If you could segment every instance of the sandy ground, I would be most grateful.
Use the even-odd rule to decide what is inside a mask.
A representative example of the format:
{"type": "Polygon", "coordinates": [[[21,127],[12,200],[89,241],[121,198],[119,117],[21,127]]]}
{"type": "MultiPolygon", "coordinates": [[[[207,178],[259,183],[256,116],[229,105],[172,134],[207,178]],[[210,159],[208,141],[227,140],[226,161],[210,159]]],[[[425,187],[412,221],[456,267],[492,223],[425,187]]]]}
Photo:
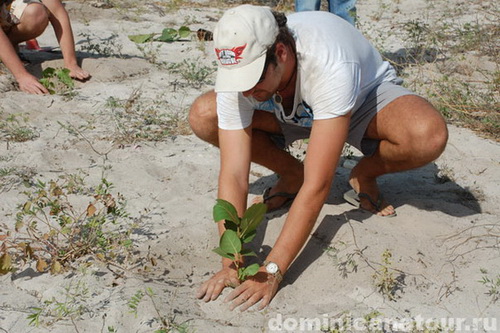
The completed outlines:
{"type": "MultiPolygon", "coordinates": [[[[84,257],[62,274],[37,273],[34,263],[28,263],[16,271],[0,277],[0,332],[152,332],[161,327],[160,316],[173,327],[183,324],[190,332],[266,332],[278,329],[299,332],[301,318],[320,321],[324,329],[339,317],[361,318],[368,316],[402,321],[465,318],[460,328],[452,321],[444,325],[461,331],[479,330],[500,331],[500,301],[489,295],[493,285],[478,282],[486,276],[492,280],[500,277],[499,225],[500,217],[500,144],[479,137],[469,130],[450,126],[450,138],[446,151],[436,162],[417,170],[383,177],[379,183],[386,197],[397,208],[398,216],[390,219],[377,217],[355,209],[343,201],[342,195],[348,188],[349,161],[339,167],[330,194],[307,244],[286,275],[282,287],[268,309],[263,311],[231,312],[221,300],[205,303],[194,298],[195,289],[219,268],[219,257],[210,250],[219,243],[211,211],[216,198],[218,150],[180,129],[158,142],[139,140],[131,142],[121,139],[120,127],[131,123],[112,116],[109,105],[110,98],[124,101],[137,94],[137,106],[155,105],[160,112],[183,118],[195,97],[212,86],[210,82],[190,84],[180,73],[154,63],[194,63],[198,66],[212,67],[211,44],[192,39],[169,43],[145,44],[146,51],[142,53],[126,35],[156,32],[186,24],[193,30],[200,28],[211,30],[222,11],[203,4],[171,9],[156,3],[128,10],[96,8],[87,3],[67,1],[67,7],[73,20],[78,53],[83,67],[93,74],[90,81],[77,84],[74,96],[33,96],[14,90],[10,75],[0,75],[0,116],[3,121],[10,115],[26,115],[24,124],[37,134],[27,142],[10,142],[4,138],[0,143],[0,197],[0,235],[14,228],[15,216],[34,180],[50,181],[68,174],[82,174],[88,187],[96,187],[103,175],[126,200],[129,220],[138,224],[131,234],[135,251],[124,270],[84,257]],[[376,290],[376,284],[384,267],[397,283],[393,301],[376,290]],[[153,299],[144,296],[133,314],[129,303],[135,294],[147,288],[154,291],[153,299]],[[28,318],[34,307],[43,309],[38,327],[29,326],[28,318]],[[58,302],[82,310],[61,316],[53,304],[58,302]],[[392,254],[391,264],[383,264],[382,254],[387,250],[392,254]],[[109,56],[92,55],[91,49],[97,45],[109,56]],[[146,53],[158,56],[150,62],[144,59],[146,53]]],[[[430,10],[426,1],[400,0],[396,10],[381,10],[380,0],[362,0],[357,7],[363,29],[373,37],[388,31],[387,49],[394,52],[405,47],[394,31],[404,21],[417,17],[429,19],[440,7],[430,10]]],[[[252,246],[263,260],[273,245],[286,217],[285,211],[267,215],[252,246]]],[[[45,67],[62,67],[60,54],[26,52],[32,72],[39,73],[45,67]]],[[[259,194],[277,179],[269,170],[254,165],[252,169],[250,197],[259,194]]],[[[38,39],[42,46],[57,46],[52,31],[48,31],[38,39]]],[[[465,2],[451,1],[450,6],[466,6],[465,2]]],[[[470,2],[471,13],[478,2],[470,2]]],[[[301,155],[304,147],[294,147],[301,155]]]]}

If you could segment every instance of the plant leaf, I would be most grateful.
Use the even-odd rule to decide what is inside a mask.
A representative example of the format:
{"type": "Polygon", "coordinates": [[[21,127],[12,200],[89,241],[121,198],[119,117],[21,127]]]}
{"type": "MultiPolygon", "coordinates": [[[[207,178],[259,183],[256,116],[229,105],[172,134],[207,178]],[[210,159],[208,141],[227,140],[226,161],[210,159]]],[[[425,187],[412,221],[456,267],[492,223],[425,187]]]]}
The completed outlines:
{"type": "Polygon", "coordinates": [[[69,88],[74,88],[74,82],[69,73],[70,73],[70,70],[66,68],[63,68],[56,73],[59,80],[69,88]]]}
{"type": "Polygon", "coordinates": [[[254,231],[245,234],[243,240],[242,238],[243,243],[248,244],[246,243],[250,243],[253,240],[257,233],[255,229],[254,231]]]}
{"type": "Polygon", "coordinates": [[[249,234],[255,231],[258,226],[262,221],[267,210],[267,206],[262,203],[254,204],[246,210],[241,221],[241,233],[243,239],[249,234]]]}
{"type": "Polygon", "coordinates": [[[43,78],[50,78],[50,77],[54,76],[55,72],[56,72],[55,68],[49,67],[47,67],[47,68],[43,70],[42,75],[43,78]]]}
{"type": "Polygon", "coordinates": [[[181,26],[178,31],[179,37],[182,38],[186,38],[190,36],[191,32],[191,30],[186,26],[181,26]]]}
{"type": "Polygon", "coordinates": [[[229,253],[224,252],[220,247],[213,249],[212,251],[218,254],[223,257],[233,260],[235,259],[234,255],[229,253]]]}
{"type": "Polygon", "coordinates": [[[240,219],[236,210],[234,206],[229,202],[225,200],[221,199],[217,199],[217,202],[213,209],[213,217],[215,222],[218,222],[222,220],[228,220],[233,222],[237,225],[241,224],[240,223],[240,219]]]}
{"type": "Polygon", "coordinates": [[[155,35],[155,33],[152,33],[148,34],[128,35],[129,40],[139,44],[142,43],[149,42],[155,35]]]}
{"type": "Polygon", "coordinates": [[[160,41],[165,42],[173,42],[178,38],[178,34],[176,30],[172,28],[165,28],[162,32],[161,36],[157,39],[160,41]]]}
{"type": "Polygon", "coordinates": [[[23,211],[24,213],[28,213],[30,211],[32,203],[31,201],[27,201],[23,206],[23,211]]]}
{"type": "Polygon", "coordinates": [[[244,249],[241,251],[241,255],[244,256],[257,256],[257,254],[253,251],[249,249],[244,249]]]}
{"type": "Polygon", "coordinates": [[[238,227],[234,222],[227,220],[226,219],[224,225],[227,230],[230,230],[237,231],[238,227]]]}
{"type": "Polygon", "coordinates": [[[24,222],[22,218],[21,218],[17,220],[15,224],[15,231],[17,231],[17,232],[22,228],[24,227],[24,222]]]}
{"type": "Polygon", "coordinates": [[[220,248],[226,253],[234,254],[240,252],[242,248],[242,244],[236,232],[232,230],[226,230],[221,237],[220,242],[220,248]]]}
{"type": "Polygon", "coordinates": [[[62,267],[59,261],[54,261],[51,266],[50,271],[51,274],[54,275],[58,274],[62,271],[62,267]]]}
{"type": "Polygon", "coordinates": [[[25,254],[28,258],[32,259],[34,255],[34,251],[30,245],[31,244],[27,244],[26,248],[25,249],[25,254]]]}
{"type": "Polygon", "coordinates": [[[245,279],[246,277],[255,275],[258,271],[260,267],[260,265],[256,263],[245,267],[245,268],[242,272],[241,277],[242,275],[242,279],[245,279]]]}
{"type": "Polygon", "coordinates": [[[10,255],[6,252],[1,256],[0,257],[0,275],[2,275],[6,274],[12,270],[12,259],[10,255]]]}
{"type": "Polygon", "coordinates": [[[92,217],[95,213],[97,209],[96,208],[93,204],[89,204],[87,208],[87,217],[92,217]]]}
{"type": "Polygon", "coordinates": [[[48,265],[45,260],[44,260],[40,258],[37,261],[36,268],[38,272],[44,272],[46,269],[48,265]]]}

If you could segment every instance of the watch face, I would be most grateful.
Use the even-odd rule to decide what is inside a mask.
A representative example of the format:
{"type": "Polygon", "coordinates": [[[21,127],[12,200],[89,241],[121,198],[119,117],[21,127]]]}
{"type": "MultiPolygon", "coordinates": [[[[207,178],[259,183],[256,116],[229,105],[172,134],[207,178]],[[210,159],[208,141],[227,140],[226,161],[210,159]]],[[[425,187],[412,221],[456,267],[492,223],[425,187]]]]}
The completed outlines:
{"type": "Polygon", "coordinates": [[[272,262],[268,263],[266,267],[266,271],[271,274],[274,274],[278,272],[279,268],[277,264],[275,263],[272,262]]]}

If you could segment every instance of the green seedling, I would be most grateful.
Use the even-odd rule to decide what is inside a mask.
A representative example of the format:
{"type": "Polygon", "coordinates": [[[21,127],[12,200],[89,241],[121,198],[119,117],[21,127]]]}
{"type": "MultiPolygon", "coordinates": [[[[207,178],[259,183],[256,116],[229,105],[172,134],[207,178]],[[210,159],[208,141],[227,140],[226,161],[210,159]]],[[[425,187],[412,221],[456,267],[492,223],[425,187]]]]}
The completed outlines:
{"type": "Polygon", "coordinates": [[[71,91],[74,87],[73,79],[69,76],[70,70],[65,68],[60,68],[56,69],[51,67],[47,67],[42,73],[42,78],[38,81],[48,90],[50,94],[54,94],[58,91],[62,92],[71,91]]]}
{"type": "Polygon", "coordinates": [[[481,273],[483,273],[482,279],[478,281],[488,288],[487,295],[491,296],[491,301],[492,303],[496,303],[500,298],[500,274],[497,274],[496,277],[491,277],[485,274],[487,274],[488,273],[486,269],[481,269],[481,273]]]}
{"type": "Polygon", "coordinates": [[[85,313],[91,311],[88,305],[90,294],[87,284],[81,281],[77,281],[76,285],[70,282],[69,285],[63,287],[64,290],[56,296],[52,296],[52,298],[44,300],[40,306],[31,308],[29,315],[25,318],[29,321],[29,325],[34,327],[45,326],[49,326],[59,321],[75,320],[85,313]]]}
{"type": "Polygon", "coordinates": [[[166,316],[160,308],[158,302],[157,298],[157,294],[150,287],[146,287],[144,290],[140,289],[136,292],[128,302],[129,312],[133,314],[137,317],[138,309],[141,303],[148,298],[156,313],[155,318],[151,319],[151,323],[157,322],[160,326],[152,332],[156,333],[167,333],[171,332],[186,333],[191,332],[189,325],[189,320],[185,321],[181,323],[177,323],[175,316],[166,316]]]}
{"type": "Polygon", "coordinates": [[[382,263],[380,267],[373,275],[374,282],[378,292],[389,299],[390,301],[394,301],[399,297],[395,293],[400,289],[401,281],[400,283],[401,276],[395,277],[394,274],[395,269],[392,268],[392,252],[387,248],[382,254],[382,263]]]}
{"type": "Polygon", "coordinates": [[[259,269],[259,264],[253,264],[246,267],[242,267],[243,257],[250,256],[257,256],[254,252],[249,249],[245,249],[243,245],[251,242],[256,235],[256,229],[262,221],[267,210],[266,204],[254,204],[245,211],[242,218],[240,218],[234,206],[226,200],[218,199],[216,204],[213,209],[213,217],[215,222],[224,221],[225,230],[220,239],[219,247],[212,250],[221,256],[232,260],[237,270],[239,280],[243,281],[257,273],[259,269]]]}
{"type": "Polygon", "coordinates": [[[4,112],[0,111],[0,140],[4,140],[8,142],[24,142],[32,140],[38,137],[39,135],[34,128],[29,125],[29,118],[27,115],[19,114],[12,114],[8,115],[4,120],[3,118],[3,113],[4,112]]]}
{"type": "Polygon", "coordinates": [[[179,40],[188,38],[192,32],[187,26],[181,26],[179,29],[169,28],[164,28],[161,34],[157,33],[142,34],[134,35],[129,35],[128,38],[132,41],[139,44],[153,41],[166,42],[171,43],[179,40]]]}

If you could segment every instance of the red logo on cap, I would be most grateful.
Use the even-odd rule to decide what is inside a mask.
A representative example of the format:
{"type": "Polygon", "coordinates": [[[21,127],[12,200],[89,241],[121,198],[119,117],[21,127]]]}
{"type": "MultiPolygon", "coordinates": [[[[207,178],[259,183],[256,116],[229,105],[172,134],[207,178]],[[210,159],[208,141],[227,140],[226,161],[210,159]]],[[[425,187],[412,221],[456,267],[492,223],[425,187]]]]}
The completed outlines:
{"type": "Polygon", "coordinates": [[[247,45],[246,43],[245,45],[237,47],[235,47],[231,49],[219,49],[215,48],[216,54],[219,60],[222,65],[234,65],[239,63],[242,58],[241,55],[246,47],[247,45]]]}

